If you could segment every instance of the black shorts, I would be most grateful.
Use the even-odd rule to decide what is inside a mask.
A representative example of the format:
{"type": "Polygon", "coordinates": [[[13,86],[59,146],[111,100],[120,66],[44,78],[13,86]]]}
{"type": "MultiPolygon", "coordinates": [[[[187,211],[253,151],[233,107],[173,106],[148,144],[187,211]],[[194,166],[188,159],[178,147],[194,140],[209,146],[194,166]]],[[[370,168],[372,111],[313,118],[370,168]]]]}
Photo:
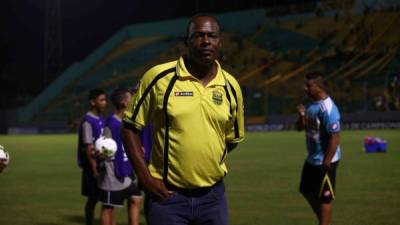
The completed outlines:
{"type": "Polygon", "coordinates": [[[137,198],[143,197],[143,190],[142,186],[138,181],[138,179],[132,179],[132,183],[133,189],[132,187],[131,192],[128,193],[128,197],[137,198]]]}
{"type": "Polygon", "coordinates": [[[300,192],[305,195],[313,197],[323,203],[330,203],[335,197],[336,170],[339,162],[332,163],[330,171],[324,171],[322,166],[313,165],[305,161],[301,177],[300,188],[300,192]]]}
{"type": "Polygon", "coordinates": [[[82,170],[81,187],[81,194],[89,198],[97,198],[98,192],[99,190],[97,186],[97,181],[94,177],[92,172],[89,170],[82,170]]]}
{"type": "Polygon", "coordinates": [[[130,186],[125,189],[118,191],[107,191],[100,189],[99,190],[98,199],[102,202],[104,206],[115,207],[123,207],[124,205],[124,200],[128,198],[142,197],[140,191],[133,181],[130,186]]]}
{"type": "Polygon", "coordinates": [[[138,179],[136,175],[133,172],[130,176],[130,177],[137,188],[137,190],[134,194],[133,197],[142,197],[144,194],[145,190],[142,184],[138,179]]]}

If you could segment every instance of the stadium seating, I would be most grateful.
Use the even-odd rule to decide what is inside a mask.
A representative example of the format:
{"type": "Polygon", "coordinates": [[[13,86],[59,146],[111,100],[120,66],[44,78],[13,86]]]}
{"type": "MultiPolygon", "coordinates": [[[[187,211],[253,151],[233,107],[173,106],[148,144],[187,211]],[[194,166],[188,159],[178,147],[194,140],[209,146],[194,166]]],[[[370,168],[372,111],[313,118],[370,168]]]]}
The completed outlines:
{"type": "MultiPolygon", "coordinates": [[[[392,96],[398,90],[387,92],[388,84],[400,69],[400,31],[395,27],[400,21],[400,11],[384,11],[365,13],[360,12],[344,16],[338,11],[325,12],[323,17],[310,13],[277,17],[269,17],[262,9],[222,14],[218,16],[222,25],[224,43],[221,58],[221,62],[227,70],[236,76],[242,87],[246,105],[246,115],[250,121],[260,122],[273,115],[294,113],[296,105],[304,100],[302,88],[304,73],[311,70],[320,70],[327,75],[330,93],[344,112],[371,111],[378,110],[375,103],[380,96],[392,96]]],[[[143,73],[153,65],[175,59],[186,51],[180,39],[183,35],[186,19],[134,25],[124,28],[112,37],[84,60],[70,67],[32,103],[18,112],[21,121],[75,121],[87,110],[86,95],[88,90],[95,87],[104,88],[108,93],[117,86],[129,87],[135,84],[143,73]]]]}

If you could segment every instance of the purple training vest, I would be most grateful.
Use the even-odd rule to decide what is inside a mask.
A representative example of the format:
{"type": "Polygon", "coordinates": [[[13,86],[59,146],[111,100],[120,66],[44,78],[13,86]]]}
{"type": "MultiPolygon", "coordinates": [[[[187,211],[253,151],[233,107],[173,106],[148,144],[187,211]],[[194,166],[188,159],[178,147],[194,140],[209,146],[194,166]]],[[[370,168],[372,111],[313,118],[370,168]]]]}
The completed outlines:
{"type": "Polygon", "coordinates": [[[78,166],[84,169],[89,169],[90,167],[89,162],[87,158],[86,151],[85,153],[84,149],[86,146],[82,139],[83,131],[83,126],[84,122],[88,122],[91,125],[93,138],[94,138],[92,142],[94,144],[95,140],[97,140],[101,135],[102,134],[105,123],[104,118],[100,116],[97,118],[92,115],[88,113],[86,113],[81,122],[78,133],[79,133],[78,142],[78,151],[77,158],[78,166]]]}
{"type": "Polygon", "coordinates": [[[107,123],[106,126],[110,129],[112,137],[116,142],[117,144],[117,153],[116,151],[114,162],[115,174],[117,178],[121,178],[126,177],[131,175],[132,171],[133,171],[129,161],[125,156],[125,152],[121,138],[120,134],[120,130],[122,126],[122,122],[116,118],[115,118],[114,114],[107,119],[107,123]]]}

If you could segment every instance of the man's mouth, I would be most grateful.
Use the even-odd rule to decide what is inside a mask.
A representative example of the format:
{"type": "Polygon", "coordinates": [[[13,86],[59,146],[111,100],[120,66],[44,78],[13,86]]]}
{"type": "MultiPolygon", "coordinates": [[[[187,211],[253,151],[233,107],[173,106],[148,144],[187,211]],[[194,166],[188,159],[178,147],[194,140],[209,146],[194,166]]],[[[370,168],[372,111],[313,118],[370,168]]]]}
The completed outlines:
{"type": "Polygon", "coordinates": [[[212,54],[214,52],[211,50],[205,49],[203,50],[199,50],[199,52],[202,56],[203,55],[207,56],[212,54]]]}

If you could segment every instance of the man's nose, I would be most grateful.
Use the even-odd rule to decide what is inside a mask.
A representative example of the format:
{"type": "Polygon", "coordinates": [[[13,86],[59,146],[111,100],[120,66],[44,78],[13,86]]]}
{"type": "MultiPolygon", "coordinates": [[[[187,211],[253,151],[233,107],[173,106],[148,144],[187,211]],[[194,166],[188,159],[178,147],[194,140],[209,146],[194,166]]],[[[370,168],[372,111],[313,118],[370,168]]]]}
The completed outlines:
{"type": "Polygon", "coordinates": [[[202,44],[209,44],[210,43],[209,38],[207,34],[206,33],[203,37],[202,42],[202,44]]]}

